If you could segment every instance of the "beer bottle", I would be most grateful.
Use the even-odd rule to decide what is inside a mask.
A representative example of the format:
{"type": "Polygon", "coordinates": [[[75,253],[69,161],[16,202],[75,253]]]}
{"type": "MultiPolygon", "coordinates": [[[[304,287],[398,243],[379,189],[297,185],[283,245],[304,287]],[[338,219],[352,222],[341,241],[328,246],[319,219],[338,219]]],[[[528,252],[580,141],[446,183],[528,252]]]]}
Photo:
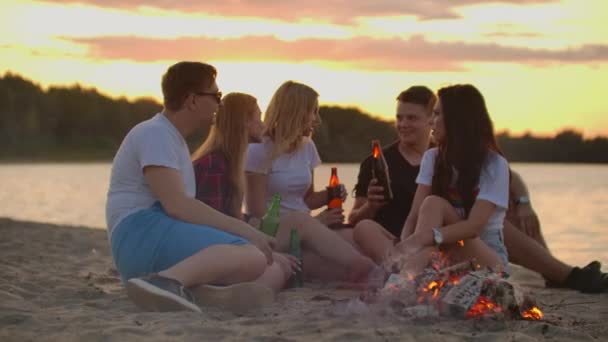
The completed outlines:
{"type": "Polygon", "coordinates": [[[393,195],[388,167],[378,140],[372,140],[372,178],[375,178],[377,181],[377,185],[382,186],[384,190],[384,196],[385,200],[393,200],[393,195]]]}
{"type": "MultiPolygon", "coordinates": [[[[328,209],[342,209],[342,202],[343,204],[341,193],[341,188],[338,176],[337,175],[337,168],[332,166],[331,170],[331,174],[329,184],[327,188],[328,198],[328,203],[327,205],[328,209]]],[[[340,223],[331,224],[329,227],[335,229],[342,228],[344,224],[340,223]]]]}
{"type": "MultiPolygon", "coordinates": [[[[299,262],[301,268],[303,267],[302,262],[301,242],[299,236],[297,229],[291,229],[290,233],[289,254],[296,258],[299,262]]],[[[296,270],[292,276],[290,282],[290,287],[303,287],[303,277],[302,270],[296,270]]]]}
{"type": "Polygon", "coordinates": [[[270,236],[274,237],[277,233],[280,221],[280,206],[281,196],[277,192],[273,197],[269,208],[265,215],[261,218],[260,230],[270,236]]]}
{"type": "Polygon", "coordinates": [[[329,184],[327,188],[328,194],[328,208],[331,209],[338,208],[342,208],[342,201],[340,185],[339,179],[337,175],[337,168],[332,166],[331,170],[331,174],[329,184]]]}

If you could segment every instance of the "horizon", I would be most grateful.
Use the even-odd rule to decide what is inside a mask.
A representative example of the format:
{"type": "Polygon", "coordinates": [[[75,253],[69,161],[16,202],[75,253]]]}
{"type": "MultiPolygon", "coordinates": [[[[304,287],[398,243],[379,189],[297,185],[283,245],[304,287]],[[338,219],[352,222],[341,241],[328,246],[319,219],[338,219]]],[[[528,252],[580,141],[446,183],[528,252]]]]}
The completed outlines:
{"type": "MultiPolygon", "coordinates": [[[[130,103],[140,100],[151,100],[156,102],[161,106],[163,105],[162,100],[151,96],[145,96],[129,98],[125,96],[106,94],[93,86],[88,86],[77,83],[62,85],[53,84],[43,87],[39,82],[8,70],[0,78],[10,75],[22,78],[26,81],[30,82],[35,85],[41,87],[42,91],[47,92],[49,88],[53,87],[71,89],[78,87],[86,91],[93,91],[112,100],[126,99],[130,103]]],[[[498,129],[494,128],[496,135],[505,134],[512,138],[521,138],[525,136],[530,136],[534,138],[554,138],[559,134],[567,131],[581,134],[585,140],[591,140],[597,138],[608,138],[608,134],[599,134],[592,136],[586,136],[583,131],[575,127],[564,127],[553,132],[544,134],[532,131],[526,131],[515,134],[508,129],[498,129]]],[[[394,123],[395,118],[389,118],[375,115],[353,105],[347,104],[328,104],[320,103],[320,107],[338,107],[344,109],[352,109],[363,115],[369,116],[371,118],[389,123],[394,123]]]]}
{"type": "Polygon", "coordinates": [[[0,64],[0,74],[12,73],[32,81],[45,90],[52,86],[93,88],[105,96],[133,100],[143,97],[161,102],[160,78],[168,66],[180,60],[198,60],[212,64],[218,69],[218,84],[224,93],[239,91],[254,94],[263,110],[273,93],[283,81],[291,79],[308,84],[320,92],[320,105],[355,108],[375,118],[394,120],[396,94],[412,85],[423,84],[434,90],[449,84],[470,83],[479,88],[485,98],[497,132],[508,131],[511,136],[533,135],[547,137],[572,129],[587,138],[608,136],[608,100],[601,90],[608,89],[608,27],[600,15],[608,11],[608,3],[598,0],[588,1],[584,8],[572,0],[505,0],[488,3],[480,0],[467,0],[456,6],[437,0],[423,3],[354,0],[346,9],[336,0],[298,2],[234,1],[229,4],[219,1],[185,1],[173,4],[164,1],[110,0],[3,1],[0,5],[0,64]],[[41,27],[41,21],[53,24],[41,27]]]}

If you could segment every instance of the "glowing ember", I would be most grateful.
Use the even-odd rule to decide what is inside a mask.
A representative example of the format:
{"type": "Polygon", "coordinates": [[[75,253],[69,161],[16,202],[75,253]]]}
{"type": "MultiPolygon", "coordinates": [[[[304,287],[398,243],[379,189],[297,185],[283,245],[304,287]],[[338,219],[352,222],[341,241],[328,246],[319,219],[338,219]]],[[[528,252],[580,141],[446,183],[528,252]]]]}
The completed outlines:
{"type": "Polygon", "coordinates": [[[423,292],[419,295],[418,302],[423,302],[428,294],[430,294],[430,297],[435,300],[439,297],[439,293],[441,288],[442,288],[445,283],[446,282],[442,280],[438,280],[436,281],[432,281],[420,290],[423,292]]]}
{"type": "Polygon", "coordinates": [[[444,268],[449,266],[450,264],[448,256],[444,253],[440,251],[436,251],[431,254],[431,267],[435,270],[437,271],[444,268]]]}
{"type": "Polygon", "coordinates": [[[524,319],[533,320],[540,320],[543,318],[543,314],[541,310],[537,307],[533,307],[521,314],[524,319]]]}
{"type": "Polygon", "coordinates": [[[465,315],[468,318],[473,318],[489,314],[493,314],[502,312],[502,308],[494,302],[483,296],[479,296],[477,303],[473,305],[470,309],[465,315]]]}
{"type": "Polygon", "coordinates": [[[459,282],[460,276],[453,276],[455,277],[451,277],[449,280],[453,285],[457,285],[459,282]]]}
{"type": "Polygon", "coordinates": [[[462,262],[444,268],[436,269],[436,265],[440,264],[446,259],[443,253],[434,253],[433,258],[436,263],[415,276],[408,272],[392,273],[388,278],[380,294],[393,294],[404,293],[398,298],[404,301],[398,309],[400,313],[410,316],[419,317],[429,317],[429,309],[437,315],[446,315],[464,318],[472,318],[476,319],[492,316],[503,319],[514,319],[539,320],[543,319],[543,314],[537,305],[534,299],[504,279],[495,270],[488,268],[479,269],[479,265],[471,261],[462,262]]]}
{"type": "Polygon", "coordinates": [[[464,240],[459,240],[458,242],[457,240],[457,245],[461,247],[465,246],[464,245],[464,240]]]}

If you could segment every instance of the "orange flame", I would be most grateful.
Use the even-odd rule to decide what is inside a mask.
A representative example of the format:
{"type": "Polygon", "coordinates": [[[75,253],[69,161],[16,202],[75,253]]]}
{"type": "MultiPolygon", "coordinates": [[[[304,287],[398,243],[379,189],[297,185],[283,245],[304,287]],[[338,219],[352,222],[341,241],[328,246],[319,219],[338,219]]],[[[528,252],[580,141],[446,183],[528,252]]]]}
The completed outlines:
{"type": "Polygon", "coordinates": [[[499,305],[484,296],[479,296],[478,301],[470,309],[465,315],[468,318],[472,318],[477,317],[488,314],[501,313],[502,309],[499,305]]]}
{"type": "Polygon", "coordinates": [[[380,152],[380,150],[379,145],[375,144],[374,143],[373,150],[373,158],[379,158],[380,152]]]}
{"type": "Polygon", "coordinates": [[[464,240],[459,240],[458,242],[457,240],[457,245],[461,247],[465,246],[464,245],[464,240]]]}
{"type": "Polygon", "coordinates": [[[422,292],[418,298],[418,302],[423,302],[428,293],[432,299],[436,299],[439,297],[439,293],[441,289],[445,283],[445,281],[441,280],[436,280],[438,281],[433,281],[429,282],[426,286],[422,288],[422,292]]]}
{"type": "Polygon", "coordinates": [[[533,320],[540,320],[544,317],[543,313],[539,308],[535,306],[528,310],[521,314],[524,319],[533,320]]]}

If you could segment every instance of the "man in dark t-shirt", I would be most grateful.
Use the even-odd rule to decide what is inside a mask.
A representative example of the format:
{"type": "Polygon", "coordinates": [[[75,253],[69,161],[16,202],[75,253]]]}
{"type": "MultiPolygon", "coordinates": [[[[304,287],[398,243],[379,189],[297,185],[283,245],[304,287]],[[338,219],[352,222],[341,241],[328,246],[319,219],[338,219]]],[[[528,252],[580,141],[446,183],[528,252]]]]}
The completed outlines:
{"type": "Polygon", "coordinates": [[[371,225],[370,229],[362,229],[371,232],[357,241],[357,233],[354,237],[359,248],[376,262],[380,262],[395,240],[400,237],[403,226],[412,204],[417,185],[414,181],[419,171],[421,159],[429,144],[432,121],[432,113],[436,100],[436,96],[429,88],[422,86],[413,86],[400,93],[397,99],[395,127],[398,135],[398,140],[382,150],[390,171],[391,187],[394,197],[390,202],[385,200],[383,194],[383,188],[375,184],[376,180],[372,178],[371,168],[372,156],[368,157],[361,165],[357,184],[355,188],[355,202],[349,217],[349,223],[356,225],[371,225]]]}
{"type": "MultiPolygon", "coordinates": [[[[372,219],[381,225],[396,237],[400,236],[406,218],[411,206],[417,186],[411,179],[415,179],[420,169],[420,165],[412,165],[408,160],[403,157],[399,151],[399,141],[397,141],[382,150],[389,169],[391,173],[400,176],[391,178],[391,187],[393,194],[393,199],[378,209],[372,219]]],[[[355,187],[355,196],[368,198],[368,185],[372,179],[372,165],[373,159],[370,155],[361,164],[357,183],[355,187]]]]}

